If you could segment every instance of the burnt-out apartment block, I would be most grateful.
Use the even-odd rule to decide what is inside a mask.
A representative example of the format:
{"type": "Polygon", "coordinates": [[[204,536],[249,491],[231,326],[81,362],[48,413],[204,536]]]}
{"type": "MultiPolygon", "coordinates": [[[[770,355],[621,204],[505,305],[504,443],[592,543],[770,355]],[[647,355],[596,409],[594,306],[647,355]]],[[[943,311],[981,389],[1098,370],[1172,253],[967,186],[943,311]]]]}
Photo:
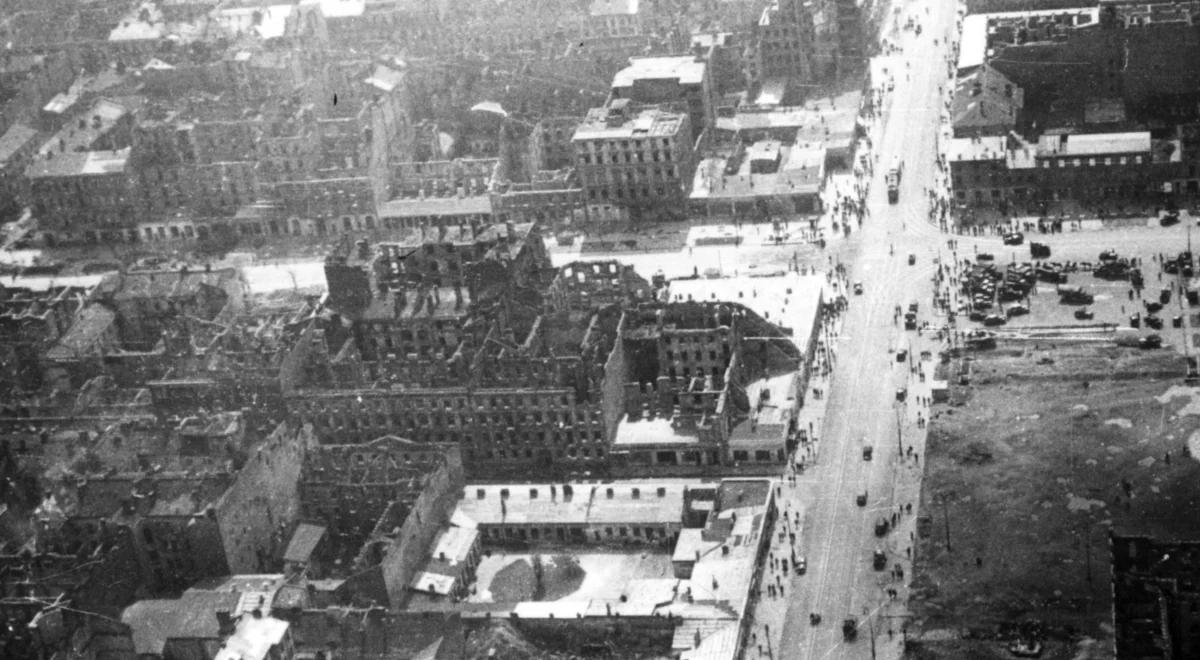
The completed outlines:
{"type": "Polygon", "coordinates": [[[60,381],[70,388],[77,388],[89,379],[99,375],[110,375],[123,385],[130,386],[161,376],[166,352],[164,341],[172,326],[183,319],[196,319],[200,324],[217,321],[239,309],[243,301],[244,283],[235,269],[189,271],[185,268],[178,271],[135,271],[114,274],[103,279],[93,292],[88,305],[77,314],[69,328],[41,358],[44,378],[50,381],[60,381]]]}
{"type": "Polygon", "coordinates": [[[1115,534],[1109,535],[1112,554],[1115,645],[1115,658],[1135,660],[1190,658],[1200,654],[1200,541],[1164,541],[1145,536],[1115,534]]]}
{"type": "Polygon", "coordinates": [[[769,472],[786,463],[788,437],[794,429],[802,354],[791,341],[783,340],[784,332],[741,304],[680,302],[644,305],[627,311],[621,327],[626,366],[622,418],[614,436],[614,469],[619,472],[697,475],[732,471],[769,472]],[[762,414],[769,405],[773,415],[762,414]]]}
{"type": "Polygon", "coordinates": [[[649,284],[612,262],[593,267],[578,265],[562,274],[548,269],[543,244],[531,225],[495,225],[468,241],[452,228],[431,231],[424,242],[377,245],[375,255],[365,243],[329,258],[330,305],[352,321],[354,336],[337,354],[333,368],[352,360],[360,378],[354,386],[305,387],[286,398],[289,413],[312,424],[324,442],[361,442],[390,432],[421,442],[455,442],[461,447],[464,465],[472,478],[489,478],[493,473],[526,471],[530,465],[565,474],[601,470],[607,461],[608,447],[619,415],[625,366],[618,337],[622,303],[650,295],[649,284]],[[619,285],[614,293],[598,293],[609,284],[619,285]]]}
{"type": "Polygon", "coordinates": [[[297,486],[306,449],[312,444],[307,430],[282,426],[250,455],[236,472],[224,467],[195,472],[142,470],[138,472],[69,473],[57,481],[34,515],[38,543],[55,552],[78,552],[79,544],[89,539],[93,547],[116,542],[129,553],[127,560],[136,565],[136,581],[154,593],[177,593],[199,579],[237,572],[257,572],[273,566],[287,526],[298,512],[299,500],[297,486]]]}
{"type": "Polygon", "coordinates": [[[267,418],[280,419],[284,415],[283,396],[308,380],[327,382],[334,377],[330,369],[329,345],[338,345],[338,338],[348,334],[341,324],[324,313],[318,300],[310,300],[273,305],[262,304],[220,317],[219,321],[199,322],[189,317],[173,319],[164,335],[164,368],[160,377],[145,382],[158,416],[187,416],[202,408],[210,410],[246,410],[256,426],[267,418]]]}
{"type": "Polygon", "coordinates": [[[91,291],[91,287],[53,287],[45,292],[13,287],[0,287],[0,392],[8,393],[15,389],[33,391],[42,383],[40,357],[66,334],[86,304],[91,291]]]}
{"type": "Polygon", "coordinates": [[[447,521],[464,479],[457,445],[418,442],[386,435],[367,442],[351,444],[322,444],[309,450],[299,481],[301,519],[324,526],[324,538],[311,545],[314,556],[288,558],[303,563],[311,576],[347,580],[347,589],[359,600],[398,607],[406,601],[408,587],[439,527],[447,521]]]}

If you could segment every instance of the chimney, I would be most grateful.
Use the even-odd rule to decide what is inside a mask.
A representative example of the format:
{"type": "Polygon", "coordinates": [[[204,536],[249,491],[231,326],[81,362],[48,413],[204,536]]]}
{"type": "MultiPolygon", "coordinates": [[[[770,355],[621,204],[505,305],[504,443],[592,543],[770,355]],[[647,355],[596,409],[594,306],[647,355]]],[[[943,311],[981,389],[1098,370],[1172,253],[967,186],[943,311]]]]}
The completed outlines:
{"type": "Polygon", "coordinates": [[[218,624],[218,635],[221,637],[229,637],[234,633],[235,629],[234,620],[229,611],[220,610],[215,612],[216,617],[218,624]]]}

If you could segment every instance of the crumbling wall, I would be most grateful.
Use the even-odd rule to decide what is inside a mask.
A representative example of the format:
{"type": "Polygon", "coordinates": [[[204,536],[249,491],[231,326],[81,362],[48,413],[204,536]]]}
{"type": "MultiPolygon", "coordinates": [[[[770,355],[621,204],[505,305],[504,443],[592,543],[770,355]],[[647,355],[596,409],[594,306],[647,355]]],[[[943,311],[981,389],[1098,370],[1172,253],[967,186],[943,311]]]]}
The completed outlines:
{"type": "MultiPolygon", "coordinates": [[[[407,601],[410,584],[415,573],[422,565],[437,532],[443,524],[447,523],[460,494],[463,484],[461,461],[453,459],[430,474],[419,497],[414,504],[399,533],[388,548],[381,566],[390,606],[395,610],[401,608],[407,601]]],[[[449,454],[458,454],[456,448],[449,454]]]]}
{"type": "Polygon", "coordinates": [[[234,484],[216,504],[216,514],[227,563],[232,573],[259,573],[275,570],[274,561],[284,540],[281,531],[290,525],[299,512],[299,480],[304,460],[310,446],[315,443],[309,426],[294,430],[281,426],[250,458],[239,473],[234,484]]]}

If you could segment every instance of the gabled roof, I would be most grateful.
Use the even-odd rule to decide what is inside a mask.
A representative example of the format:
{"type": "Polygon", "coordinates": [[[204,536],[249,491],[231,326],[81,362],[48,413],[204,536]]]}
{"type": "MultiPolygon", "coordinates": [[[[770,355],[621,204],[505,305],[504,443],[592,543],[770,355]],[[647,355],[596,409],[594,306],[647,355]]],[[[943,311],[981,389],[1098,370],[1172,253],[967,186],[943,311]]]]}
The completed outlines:
{"type": "Polygon", "coordinates": [[[295,530],[284,554],[283,558],[285,562],[307,563],[310,559],[314,550],[323,538],[326,532],[326,526],[305,523],[301,523],[295,530]]]}

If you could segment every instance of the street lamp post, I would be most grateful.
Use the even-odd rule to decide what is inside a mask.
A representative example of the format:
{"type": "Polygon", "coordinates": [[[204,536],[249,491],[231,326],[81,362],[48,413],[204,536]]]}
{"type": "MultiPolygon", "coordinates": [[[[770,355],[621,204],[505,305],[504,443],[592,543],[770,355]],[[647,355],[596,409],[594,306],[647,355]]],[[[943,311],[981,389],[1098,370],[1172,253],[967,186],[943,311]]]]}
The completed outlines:
{"type": "Polygon", "coordinates": [[[944,520],[944,526],[946,546],[947,552],[952,552],[950,529],[950,523],[948,509],[948,497],[943,494],[938,498],[943,508],[944,520]]]}
{"type": "Polygon", "coordinates": [[[902,459],[904,451],[902,437],[902,427],[900,413],[900,406],[898,402],[895,407],[896,417],[899,458],[902,459]]]}

